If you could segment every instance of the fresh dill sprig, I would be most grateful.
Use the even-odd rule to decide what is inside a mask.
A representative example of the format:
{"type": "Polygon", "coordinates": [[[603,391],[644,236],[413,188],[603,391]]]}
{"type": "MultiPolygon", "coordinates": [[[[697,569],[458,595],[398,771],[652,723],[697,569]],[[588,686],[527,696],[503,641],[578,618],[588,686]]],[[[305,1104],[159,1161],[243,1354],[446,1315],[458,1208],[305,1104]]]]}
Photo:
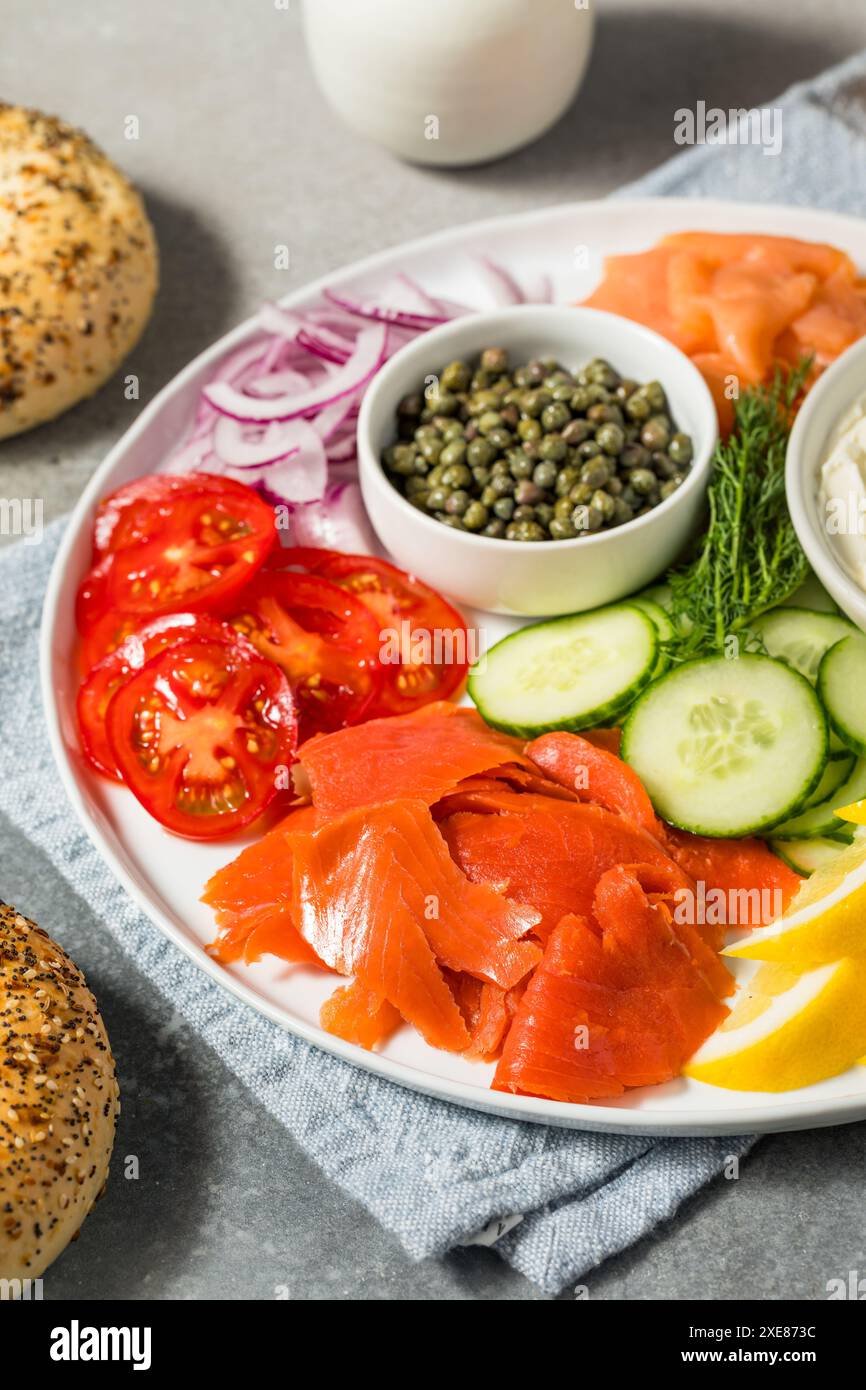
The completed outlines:
{"type": "Polygon", "coordinates": [[[778,369],[771,383],[745,390],[736,403],[732,432],[717,445],[708,493],[709,522],[694,559],[668,574],[675,636],[665,645],[674,660],[724,653],[730,637],[747,637],[748,626],[760,615],[789,597],[807,577],[809,566],[790,519],[785,494],[785,454],[796,405],[811,368],[811,358],[787,372],[778,369]]]}

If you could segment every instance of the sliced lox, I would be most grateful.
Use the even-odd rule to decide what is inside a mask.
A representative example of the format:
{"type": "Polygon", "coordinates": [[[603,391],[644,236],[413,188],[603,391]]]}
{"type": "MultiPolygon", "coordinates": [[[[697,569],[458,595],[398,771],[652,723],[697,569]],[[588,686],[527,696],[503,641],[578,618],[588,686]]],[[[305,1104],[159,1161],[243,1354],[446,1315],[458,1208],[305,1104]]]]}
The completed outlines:
{"type": "Polygon", "coordinates": [[[241,959],[249,965],[267,953],[292,963],[323,964],[310,945],[297,933],[292,916],[292,859],[288,830],[300,832],[314,828],[317,816],[311,806],[300,807],[213,875],[205,887],[202,900],[214,909],[218,932],[217,938],[207,949],[225,965],[241,959]]]}
{"type": "Polygon", "coordinates": [[[398,1010],[380,995],[371,990],[359,979],[347,985],[339,986],[320,1008],[320,1022],[325,1031],[364,1048],[370,1050],[387,1040],[403,1022],[398,1010]]]}
{"type": "Polygon", "coordinates": [[[577,1103],[621,1095],[626,1088],[660,1083],[677,1076],[688,1058],[728,1013],[715,987],[680,937],[664,904],[652,901],[637,873],[622,866],[601,877],[596,896],[593,926],[584,918],[569,914],[553,930],[541,964],[529,982],[508,1033],[493,1084],[495,1089],[577,1103]]]}
{"type": "Polygon", "coordinates": [[[462,1052],[471,1042],[463,1016],[440,967],[468,973],[507,990],[535,967],[541,955],[535,944],[519,939],[537,923],[539,913],[510,901],[489,885],[470,882],[451,859],[427,806],[418,800],[400,800],[373,807],[353,809],[311,833],[290,836],[293,860],[293,920],[299,932],[322,960],[338,973],[355,976],[370,990],[388,1001],[435,1046],[462,1052]]]}
{"type": "Polygon", "coordinates": [[[601,807],[581,802],[558,801],[546,796],[506,791],[464,795],[464,809],[444,818],[440,826],[453,858],[471,880],[506,886],[507,896],[533,905],[542,914],[535,933],[544,940],[565,914],[590,916],[596,883],[606,870],[620,863],[656,865],[671,872],[682,889],[694,890],[688,874],[675,866],[657,840],[634,822],[601,807]]]}
{"type": "Polygon", "coordinates": [[[659,835],[660,827],[648,795],[636,773],[615,754],[576,734],[565,732],[553,732],[541,736],[527,745],[526,754],[548,778],[575,793],[580,800],[591,802],[623,815],[652,834],[659,835]]]}
{"type": "Polygon", "coordinates": [[[306,742],[298,755],[311,787],[313,801],[322,819],[340,815],[350,809],[405,798],[421,800],[430,805],[468,776],[483,773],[508,761],[535,772],[533,765],[524,757],[521,741],[487,727],[476,711],[439,701],[409,715],[379,719],[306,742]]]}

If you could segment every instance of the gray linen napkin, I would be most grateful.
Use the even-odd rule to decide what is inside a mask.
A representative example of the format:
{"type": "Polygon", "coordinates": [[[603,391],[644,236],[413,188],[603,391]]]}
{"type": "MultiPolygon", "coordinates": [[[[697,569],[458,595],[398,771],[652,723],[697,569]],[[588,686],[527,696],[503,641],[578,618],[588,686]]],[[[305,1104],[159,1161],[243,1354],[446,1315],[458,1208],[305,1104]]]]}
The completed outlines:
{"type": "MultiPolygon", "coordinates": [[[[369,1209],[416,1258],[439,1255],[485,1232],[502,1256],[546,1291],[554,1293],[579,1280],[586,1271],[643,1236],[751,1145],[751,1138],[670,1140],[588,1134],[514,1122],[465,1110],[404,1090],[322,1053],[278,1029],[211,982],[143,917],[113,878],[73,816],[58,783],[44,731],[38,719],[37,643],[42,599],[63,523],[49,528],[40,546],[17,545],[0,555],[0,591],[4,596],[4,621],[0,628],[0,808],[47,855],[149,978],[330,1177],[369,1209]]],[[[622,193],[720,196],[866,211],[866,56],[860,56],[812,83],[797,87],[775,104],[784,107],[783,153],[769,158],[758,147],[704,147],[688,152],[622,193]]]]}

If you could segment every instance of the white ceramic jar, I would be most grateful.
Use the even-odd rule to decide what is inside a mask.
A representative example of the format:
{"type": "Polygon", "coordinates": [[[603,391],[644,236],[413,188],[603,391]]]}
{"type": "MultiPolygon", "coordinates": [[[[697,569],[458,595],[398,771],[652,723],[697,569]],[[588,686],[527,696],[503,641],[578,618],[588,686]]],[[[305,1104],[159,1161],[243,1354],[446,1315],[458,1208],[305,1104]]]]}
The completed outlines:
{"type": "Polygon", "coordinates": [[[321,88],[333,107],[351,127],[406,159],[426,164],[466,165],[496,158],[537,138],[564,113],[578,90],[591,50],[594,25],[593,0],[304,0],[304,19],[310,58],[321,88]]]}

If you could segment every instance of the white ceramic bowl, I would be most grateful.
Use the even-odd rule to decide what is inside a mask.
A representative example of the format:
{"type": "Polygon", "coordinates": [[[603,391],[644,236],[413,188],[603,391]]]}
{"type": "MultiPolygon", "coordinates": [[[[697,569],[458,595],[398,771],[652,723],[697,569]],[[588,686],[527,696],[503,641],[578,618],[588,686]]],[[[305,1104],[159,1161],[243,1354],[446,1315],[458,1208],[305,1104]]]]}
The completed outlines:
{"type": "Polygon", "coordinates": [[[830,435],[846,413],[866,391],[866,338],[852,346],[822,375],[810,391],[798,413],[790,438],[786,458],[786,491],[789,510],[799,540],[816,575],[835,601],[857,625],[866,631],[866,595],[849,575],[833,552],[819,506],[819,471],[830,435]]]}
{"type": "Polygon", "coordinates": [[[673,562],[693,532],[701,514],[717,432],[717,416],[712,396],[701,374],[684,354],[661,336],[629,320],[591,309],[528,305],[460,318],[425,334],[394,355],[365,393],[358,426],[360,480],[366,509],[384,546],[397,562],[437,588],[475,608],[521,616],[555,615],[589,609],[618,599],[652,582],[673,562]],[[614,530],[557,542],[523,543],[486,537],[448,528],[410,505],[386,477],[381,464],[382,451],[395,438],[395,410],[400,399],[456,358],[475,358],[485,346],[507,347],[514,365],[539,357],[555,357],[572,370],[601,355],[625,376],[644,382],[657,378],[665,388],[677,427],[691,435],[695,449],[691,471],[676,492],[652,511],[614,530]]]}

